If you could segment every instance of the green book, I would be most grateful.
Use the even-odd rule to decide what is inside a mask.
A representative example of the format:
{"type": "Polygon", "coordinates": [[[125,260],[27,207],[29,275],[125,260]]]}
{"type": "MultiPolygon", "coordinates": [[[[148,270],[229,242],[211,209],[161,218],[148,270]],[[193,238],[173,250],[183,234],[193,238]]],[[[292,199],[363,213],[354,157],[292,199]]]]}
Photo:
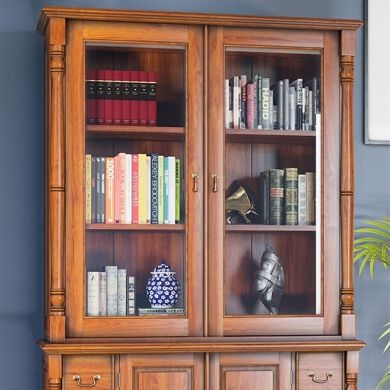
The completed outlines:
{"type": "Polygon", "coordinates": [[[175,163],[175,221],[176,223],[180,223],[180,194],[180,159],[175,158],[175,163]]]}
{"type": "Polygon", "coordinates": [[[298,168],[286,168],[285,171],[285,225],[298,225],[298,168]]]}
{"type": "Polygon", "coordinates": [[[284,221],[284,170],[280,169],[270,169],[269,172],[270,187],[269,188],[269,221],[270,225],[282,225],[284,221]]]}
{"type": "Polygon", "coordinates": [[[163,174],[164,170],[163,166],[164,156],[159,155],[158,158],[158,224],[163,224],[163,202],[164,178],[163,174]]]}

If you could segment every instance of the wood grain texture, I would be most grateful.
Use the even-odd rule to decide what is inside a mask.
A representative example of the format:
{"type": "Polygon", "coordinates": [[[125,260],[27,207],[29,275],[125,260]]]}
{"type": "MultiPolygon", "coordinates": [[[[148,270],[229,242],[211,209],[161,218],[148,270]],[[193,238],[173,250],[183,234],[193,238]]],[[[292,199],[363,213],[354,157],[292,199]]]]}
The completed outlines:
{"type": "Polygon", "coordinates": [[[338,30],[344,29],[357,30],[362,24],[360,20],[340,19],[298,18],[274,17],[261,17],[250,15],[239,15],[206,14],[196,13],[170,12],[132,11],[123,10],[76,8],[45,7],[42,11],[37,26],[37,32],[45,33],[49,19],[57,16],[72,20],[87,20],[132,22],[161,23],[171,23],[211,25],[228,25],[254,27],[264,27],[298,29],[331,30],[338,30]]]}
{"type": "Polygon", "coordinates": [[[45,384],[49,390],[62,390],[62,362],[61,355],[56,354],[52,355],[47,354],[45,357],[47,374],[46,372],[47,383],[45,384]]]}

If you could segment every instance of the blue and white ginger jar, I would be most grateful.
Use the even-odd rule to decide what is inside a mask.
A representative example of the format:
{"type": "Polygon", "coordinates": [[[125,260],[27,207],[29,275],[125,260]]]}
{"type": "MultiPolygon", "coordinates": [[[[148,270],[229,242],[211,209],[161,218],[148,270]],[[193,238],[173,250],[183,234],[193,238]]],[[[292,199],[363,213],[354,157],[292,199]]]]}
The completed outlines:
{"type": "Polygon", "coordinates": [[[156,266],[152,272],[147,282],[146,291],[149,302],[152,308],[171,308],[176,305],[180,294],[180,284],[175,276],[176,272],[173,272],[169,265],[162,259],[160,265],[156,266]]]}

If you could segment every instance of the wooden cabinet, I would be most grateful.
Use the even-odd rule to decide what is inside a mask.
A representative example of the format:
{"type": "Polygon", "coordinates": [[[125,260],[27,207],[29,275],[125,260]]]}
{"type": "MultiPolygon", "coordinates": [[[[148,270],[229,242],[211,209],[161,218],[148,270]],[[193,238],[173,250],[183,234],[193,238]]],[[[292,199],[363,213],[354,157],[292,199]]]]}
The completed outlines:
{"type": "Polygon", "coordinates": [[[315,389],[357,389],[358,352],[364,344],[355,337],[352,266],[353,182],[353,127],[352,120],[355,38],[360,21],[195,14],[59,8],[43,8],[37,28],[45,36],[45,339],[39,343],[44,353],[44,381],[47,389],[73,389],[85,384],[98,389],[315,389]],[[113,290],[96,289],[93,278],[106,278],[112,269],[136,282],[115,281],[115,298],[129,307],[105,306],[113,290]],[[150,291],[163,283],[154,279],[162,258],[167,265],[163,291],[173,290],[174,302],[150,291]],[[297,175],[276,185],[271,180],[275,171],[297,175]],[[298,196],[297,176],[311,185],[298,196]],[[297,207],[300,198],[309,204],[310,217],[297,207]],[[232,200],[244,202],[235,210],[232,200]],[[273,261],[261,258],[273,252],[273,261]],[[157,73],[157,99],[154,87],[157,73]]]}

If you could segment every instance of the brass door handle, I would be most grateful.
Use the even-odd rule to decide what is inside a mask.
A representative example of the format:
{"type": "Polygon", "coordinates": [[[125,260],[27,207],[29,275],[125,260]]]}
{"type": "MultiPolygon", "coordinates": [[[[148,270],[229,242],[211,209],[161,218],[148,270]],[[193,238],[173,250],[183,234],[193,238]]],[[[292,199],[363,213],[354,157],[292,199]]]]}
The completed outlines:
{"type": "Polygon", "coordinates": [[[307,375],[309,375],[314,383],[320,384],[324,384],[328,382],[329,380],[333,375],[333,373],[332,372],[328,372],[324,375],[326,375],[326,378],[324,379],[317,379],[315,373],[313,372],[311,372],[307,375]]]}
{"type": "Polygon", "coordinates": [[[214,174],[212,174],[212,182],[213,180],[212,191],[214,192],[218,192],[218,175],[214,174]]]}
{"type": "Polygon", "coordinates": [[[95,374],[92,378],[92,380],[93,382],[89,384],[85,384],[81,383],[81,379],[80,375],[74,375],[72,379],[76,382],[79,387],[86,388],[90,388],[94,387],[101,378],[102,377],[98,374],[95,374]]]}
{"type": "Polygon", "coordinates": [[[193,184],[193,192],[198,192],[198,174],[197,172],[193,172],[192,174],[193,184]]]}

